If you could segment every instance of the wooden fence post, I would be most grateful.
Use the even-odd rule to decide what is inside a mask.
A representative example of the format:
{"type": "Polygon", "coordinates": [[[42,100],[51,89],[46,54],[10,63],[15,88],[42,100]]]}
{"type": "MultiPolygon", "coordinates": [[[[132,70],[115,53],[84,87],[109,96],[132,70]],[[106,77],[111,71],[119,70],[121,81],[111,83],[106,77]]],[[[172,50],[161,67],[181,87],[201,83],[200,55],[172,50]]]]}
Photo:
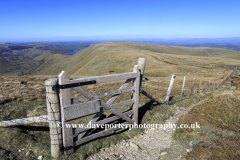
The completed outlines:
{"type": "Polygon", "coordinates": [[[139,66],[137,65],[135,65],[133,71],[133,72],[137,73],[137,77],[136,78],[133,82],[133,84],[135,88],[135,90],[133,94],[133,98],[135,102],[134,101],[133,107],[133,111],[134,111],[132,119],[134,120],[135,124],[138,124],[138,112],[139,106],[138,108],[139,98],[139,92],[140,86],[139,88],[140,82],[140,77],[139,66]]]}
{"type": "Polygon", "coordinates": [[[139,58],[138,60],[138,64],[140,71],[141,69],[140,82],[140,91],[141,93],[142,85],[142,81],[144,74],[145,67],[146,63],[146,59],[144,58],[139,58]]]}
{"type": "MultiPolygon", "coordinates": [[[[67,89],[60,89],[59,98],[60,96],[61,111],[62,127],[63,143],[63,147],[65,155],[68,155],[74,152],[73,141],[73,135],[72,128],[67,128],[66,125],[67,124],[71,125],[71,121],[65,122],[63,118],[63,107],[70,106],[71,104],[70,94],[70,90],[69,88],[67,89]]],[[[70,76],[64,71],[62,71],[59,75],[59,85],[68,84],[69,84],[70,80],[70,76]]]]}
{"type": "Polygon", "coordinates": [[[210,86],[211,81],[209,80],[207,92],[208,90],[209,92],[210,86]]]}
{"type": "Polygon", "coordinates": [[[52,78],[54,79],[49,79],[45,81],[46,89],[46,96],[47,108],[49,125],[50,131],[51,149],[51,156],[56,159],[60,157],[61,153],[60,148],[61,150],[62,144],[62,133],[60,123],[61,123],[60,106],[59,101],[58,92],[56,88],[58,81],[56,78],[52,78]],[[55,87],[55,90],[53,90],[53,87],[55,87]]]}
{"type": "Polygon", "coordinates": [[[169,86],[168,88],[166,97],[165,102],[167,105],[169,102],[169,100],[171,92],[174,82],[176,76],[174,75],[172,75],[169,86]]]}
{"type": "Polygon", "coordinates": [[[185,75],[184,77],[182,86],[181,97],[183,97],[184,93],[184,89],[186,77],[185,75]]]}
{"type": "Polygon", "coordinates": [[[211,80],[209,90],[212,91],[212,84],[213,82],[211,80]]]}
{"type": "Polygon", "coordinates": [[[205,92],[206,86],[206,79],[205,81],[203,91],[204,92],[205,92]]]}
{"type": "Polygon", "coordinates": [[[201,79],[199,83],[198,94],[200,93],[201,85],[202,80],[201,79]]]}
{"type": "Polygon", "coordinates": [[[195,83],[195,79],[194,77],[193,81],[190,93],[190,97],[193,93],[195,83]]]}
{"type": "Polygon", "coordinates": [[[218,81],[216,84],[216,91],[218,88],[218,81]]]}

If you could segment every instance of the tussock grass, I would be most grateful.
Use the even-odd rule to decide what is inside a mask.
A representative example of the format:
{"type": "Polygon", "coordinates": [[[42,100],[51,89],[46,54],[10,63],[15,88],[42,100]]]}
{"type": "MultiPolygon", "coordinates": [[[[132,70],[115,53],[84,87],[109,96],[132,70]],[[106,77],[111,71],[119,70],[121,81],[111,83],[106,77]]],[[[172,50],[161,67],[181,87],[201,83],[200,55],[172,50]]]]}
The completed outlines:
{"type": "MultiPolygon", "coordinates": [[[[201,158],[208,159],[238,159],[240,155],[239,151],[240,141],[239,126],[240,94],[239,90],[236,90],[232,92],[230,91],[226,92],[226,91],[221,94],[214,93],[210,94],[208,99],[195,106],[190,110],[188,114],[181,116],[178,123],[181,124],[187,124],[189,125],[198,122],[201,128],[199,129],[177,129],[174,135],[174,139],[178,141],[186,147],[190,147],[188,142],[193,141],[194,143],[192,152],[188,153],[186,157],[188,159],[197,159],[201,158]]],[[[230,78],[232,79],[229,81],[240,80],[239,76],[238,78],[230,78]]]]}

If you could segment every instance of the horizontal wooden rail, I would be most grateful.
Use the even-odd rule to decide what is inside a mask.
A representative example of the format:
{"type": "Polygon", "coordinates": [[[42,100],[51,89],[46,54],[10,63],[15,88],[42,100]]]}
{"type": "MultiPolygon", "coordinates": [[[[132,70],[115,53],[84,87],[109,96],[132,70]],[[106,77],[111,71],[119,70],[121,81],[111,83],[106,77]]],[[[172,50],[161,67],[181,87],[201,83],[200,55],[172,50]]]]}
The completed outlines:
{"type": "Polygon", "coordinates": [[[97,76],[84,78],[74,79],[70,80],[70,84],[73,83],[85,82],[86,81],[96,80],[96,83],[104,83],[114,81],[123,80],[135,78],[137,77],[137,73],[133,72],[129,72],[127,73],[115,74],[109,75],[97,76]]]}
{"type": "MultiPolygon", "coordinates": [[[[120,119],[119,116],[113,116],[108,118],[92,123],[91,124],[92,125],[97,125],[95,124],[99,125],[103,124],[103,125],[110,122],[120,119]]],[[[90,124],[89,124],[84,126],[82,127],[84,128],[79,128],[73,129],[73,134],[78,134],[80,133],[88,130],[92,128],[87,128],[90,124]]],[[[133,114],[133,110],[131,110],[129,111],[122,113],[127,116],[133,114]]]]}
{"type": "MultiPolygon", "coordinates": [[[[127,105],[133,104],[135,101],[135,99],[129,99],[131,100],[124,101],[111,105],[111,108],[116,108],[127,105]]],[[[107,110],[105,108],[104,107],[103,111],[107,110]]]]}
{"type": "MultiPolygon", "coordinates": [[[[115,131],[122,128],[118,127],[115,127],[117,128],[110,128],[106,130],[104,130],[100,132],[90,135],[81,139],[74,139],[74,146],[78,146],[79,145],[87,142],[100,137],[103,136],[110,134],[115,131]]],[[[129,124],[126,122],[124,123],[120,124],[122,125],[129,124]]]]}
{"type": "Polygon", "coordinates": [[[36,117],[31,117],[19,119],[10,120],[8,121],[1,121],[0,123],[0,127],[5,127],[12,126],[23,125],[37,123],[43,123],[48,122],[48,115],[44,115],[36,117]]]}
{"type": "MultiPolygon", "coordinates": [[[[117,94],[119,94],[127,92],[134,91],[135,89],[135,87],[134,86],[130,87],[121,89],[113,90],[109,91],[96,94],[92,95],[97,99],[105,97],[110,96],[117,94]]],[[[83,96],[76,98],[72,98],[71,101],[72,104],[82,102],[89,101],[89,99],[83,96]]]]}

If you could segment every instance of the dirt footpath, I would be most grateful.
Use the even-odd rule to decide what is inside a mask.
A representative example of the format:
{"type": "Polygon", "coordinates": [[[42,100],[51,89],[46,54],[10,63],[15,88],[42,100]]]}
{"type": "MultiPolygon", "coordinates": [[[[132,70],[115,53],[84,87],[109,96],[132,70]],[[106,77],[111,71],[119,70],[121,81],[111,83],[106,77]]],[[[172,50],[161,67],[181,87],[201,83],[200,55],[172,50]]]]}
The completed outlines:
{"type": "MultiPolygon", "coordinates": [[[[144,134],[135,137],[126,141],[124,140],[117,145],[102,149],[100,152],[89,157],[88,160],[103,159],[113,160],[117,159],[126,160],[130,160],[134,159],[139,160],[147,160],[170,159],[174,158],[175,159],[184,159],[182,154],[186,154],[190,149],[185,148],[173,140],[172,136],[175,130],[170,128],[165,130],[161,128],[156,128],[152,130],[150,129],[146,129],[144,134]],[[165,149],[176,150],[175,155],[171,150],[171,156],[165,149]]],[[[192,105],[186,108],[175,107],[176,109],[174,116],[167,120],[166,120],[165,124],[176,124],[180,116],[187,113],[195,105],[192,105]]],[[[198,103],[202,103],[204,100],[198,103]]]]}

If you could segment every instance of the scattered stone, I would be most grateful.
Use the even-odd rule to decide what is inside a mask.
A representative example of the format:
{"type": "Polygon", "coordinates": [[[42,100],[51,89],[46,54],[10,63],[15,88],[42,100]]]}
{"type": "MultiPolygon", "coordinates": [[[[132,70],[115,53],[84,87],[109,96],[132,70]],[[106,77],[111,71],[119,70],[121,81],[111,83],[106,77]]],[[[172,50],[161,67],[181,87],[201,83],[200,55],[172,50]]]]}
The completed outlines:
{"type": "Polygon", "coordinates": [[[130,146],[136,150],[138,149],[138,146],[132,142],[130,142],[130,146]]]}
{"type": "Polygon", "coordinates": [[[167,154],[167,152],[162,152],[161,155],[162,156],[167,154]]]}
{"type": "Polygon", "coordinates": [[[18,152],[21,152],[23,150],[18,150],[18,152]]]}
{"type": "Polygon", "coordinates": [[[193,146],[193,141],[191,141],[190,144],[190,146],[193,146]]]}
{"type": "Polygon", "coordinates": [[[120,155],[120,158],[124,157],[122,156],[124,155],[120,155]]]}
{"type": "Polygon", "coordinates": [[[191,152],[191,149],[186,149],[187,153],[191,152]]]}
{"type": "Polygon", "coordinates": [[[43,160],[43,156],[39,156],[38,159],[39,160],[43,160]]]}
{"type": "Polygon", "coordinates": [[[31,152],[33,151],[29,151],[25,154],[28,156],[33,153],[31,152]]]}

